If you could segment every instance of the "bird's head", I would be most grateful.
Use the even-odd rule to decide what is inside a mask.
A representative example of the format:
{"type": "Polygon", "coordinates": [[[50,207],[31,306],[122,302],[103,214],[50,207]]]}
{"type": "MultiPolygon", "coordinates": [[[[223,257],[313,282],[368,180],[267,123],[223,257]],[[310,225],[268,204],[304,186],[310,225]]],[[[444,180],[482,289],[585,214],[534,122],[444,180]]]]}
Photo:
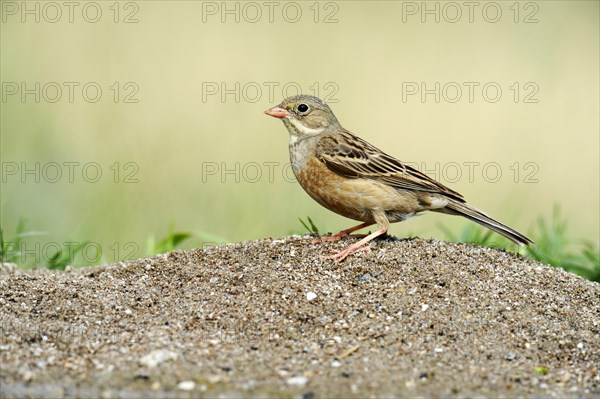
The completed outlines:
{"type": "Polygon", "coordinates": [[[282,120],[292,136],[299,138],[319,135],[341,127],[335,116],[327,104],[318,98],[310,95],[298,95],[284,99],[279,105],[265,111],[266,114],[282,120]]]}

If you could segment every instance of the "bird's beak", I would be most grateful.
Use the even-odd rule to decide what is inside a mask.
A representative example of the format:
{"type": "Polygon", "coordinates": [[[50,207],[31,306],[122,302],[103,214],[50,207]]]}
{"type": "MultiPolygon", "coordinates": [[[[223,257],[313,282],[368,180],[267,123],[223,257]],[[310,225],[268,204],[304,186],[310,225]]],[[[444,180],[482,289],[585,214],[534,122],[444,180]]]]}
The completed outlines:
{"type": "Polygon", "coordinates": [[[289,117],[289,115],[288,111],[278,106],[277,106],[264,111],[265,113],[266,114],[276,118],[285,118],[289,117]]]}

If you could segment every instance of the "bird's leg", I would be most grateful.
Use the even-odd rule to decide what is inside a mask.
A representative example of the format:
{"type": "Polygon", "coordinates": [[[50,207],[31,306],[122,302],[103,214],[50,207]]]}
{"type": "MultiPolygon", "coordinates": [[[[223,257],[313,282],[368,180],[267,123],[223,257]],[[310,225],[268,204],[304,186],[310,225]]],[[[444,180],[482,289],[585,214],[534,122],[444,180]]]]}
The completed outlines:
{"type": "Polygon", "coordinates": [[[363,246],[375,238],[387,232],[389,226],[383,226],[376,231],[368,235],[358,242],[351,245],[345,249],[334,254],[335,255],[325,256],[321,255],[320,258],[325,259],[334,259],[335,263],[339,263],[349,255],[356,252],[366,251],[370,251],[370,248],[368,246],[364,247],[363,246]]]}
{"type": "MultiPolygon", "coordinates": [[[[374,224],[373,222],[366,222],[356,226],[352,227],[348,229],[340,231],[339,233],[329,236],[324,236],[317,239],[311,243],[317,243],[337,241],[344,237],[349,235],[355,231],[356,231],[374,224]]],[[[364,237],[367,235],[360,235],[360,237],[364,237]]]]}

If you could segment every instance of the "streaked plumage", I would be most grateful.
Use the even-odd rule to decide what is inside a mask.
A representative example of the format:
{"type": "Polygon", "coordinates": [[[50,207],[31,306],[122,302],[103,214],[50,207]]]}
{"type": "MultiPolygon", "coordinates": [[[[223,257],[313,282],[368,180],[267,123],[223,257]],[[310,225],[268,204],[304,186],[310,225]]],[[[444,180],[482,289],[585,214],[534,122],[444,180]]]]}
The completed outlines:
{"type": "Polygon", "coordinates": [[[366,249],[362,246],[375,237],[386,232],[390,223],[401,221],[422,211],[432,211],[463,216],[505,236],[518,244],[527,245],[533,243],[527,237],[491,218],[484,213],[466,203],[461,194],[447,187],[382,151],[343,128],[327,105],[315,96],[300,95],[285,99],[281,104],[266,111],[270,115],[282,119],[290,134],[290,157],[293,169],[298,181],[309,195],[323,206],[341,215],[364,222],[359,226],[341,232],[332,237],[324,237],[323,240],[336,240],[370,224],[377,224],[380,229],[332,257],[338,262],[353,252],[366,249]]]}

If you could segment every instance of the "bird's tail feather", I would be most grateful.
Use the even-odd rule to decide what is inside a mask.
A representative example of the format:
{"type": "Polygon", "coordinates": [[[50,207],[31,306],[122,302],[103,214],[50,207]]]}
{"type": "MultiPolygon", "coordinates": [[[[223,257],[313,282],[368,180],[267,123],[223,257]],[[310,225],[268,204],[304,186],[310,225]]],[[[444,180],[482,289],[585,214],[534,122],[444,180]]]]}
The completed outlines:
{"type": "Polygon", "coordinates": [[[437,211],[449,214],[458,215],[462,216],[502,235],[520,245],[529,245],[534,243],[529,238],[509,227],[491,218],[481,211],[465,203],[450,200],[446,207],[438,210],[437,211]]]}

